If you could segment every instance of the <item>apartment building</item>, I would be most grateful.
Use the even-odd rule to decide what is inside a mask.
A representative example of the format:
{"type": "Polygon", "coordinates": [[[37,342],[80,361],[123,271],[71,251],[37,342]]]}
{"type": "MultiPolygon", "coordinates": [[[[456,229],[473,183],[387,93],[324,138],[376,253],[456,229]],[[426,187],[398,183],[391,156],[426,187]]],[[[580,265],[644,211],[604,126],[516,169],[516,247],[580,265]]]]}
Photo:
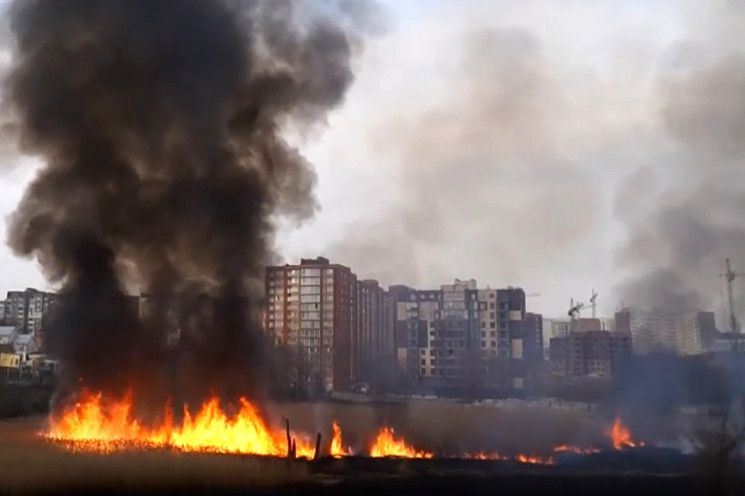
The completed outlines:
{"type": "Polygon", "coordinates": [[[48,315],[54,304],[56,296],[54,293],[38,291],[38,290],[31,288],[21,291],[8,291],[5,301],[1,302],[2,308],[2,314],[0,319],[5,325],[9,325],[17,327],[21,333],[36,333],[42,330],[44,319],[48,315]]]}
{"type": "Polygon", "coordinates": [[[552,374],[568,377],[594,376],[599,377],[605,377],[614,375],[625,360],[628,360],[632,353],[632,338],[630,334],[623,334],[602,330],[591,330],[580,333],[572,333],[566,336],[551,338],[549,350],[551,368],[552,374]]]}
{"type": "Polygon", "coordinates": [[[394,336],[394,306],[392,296],[374,280],[362,280],[357,282],[357,320],[352,333],[352,377],[354,381],[373,381],[382,374],[381,367],[390,367],[395,353],[394,336]]]}
{"type": "Polygon", "coordinates": [[[635,353],[642,354],[658,351],[670,351],[682,355],[692,355],[704,353],[710,349],[716,338],[716,331],[713,312],[690,312],[682,314],[677,314],[656,309],[626,308],[615,314],[615,332],[631,334],[633,339],[635,353]]]}
{"type": "Polygon", "coordinates": [[[542,319],[540,315],[526,313],[525,308],[525,292],[519,288],[495,289],[478,289],[475,280],[456,280],[452,284],[442,285],[439,290],[417,290],[403,286],[392,286],[390,290],[396,305],[396,343],[399,365],[417,386],[423,387],[461,389],[477,385],[499,390],[523,390],[533,371],[533,365],[543,360],[542,319]]]}
{"type": "Polygon", "coordinates": [[[285,344],[301,350],[310,367],[313,377],[322,383],[327,391],[349,389],[352,375],[352,341],[357,321],[357,303],[358,291],[356,275],[346,266],[331,263],[327,258],[319,257],[314,259],[304,259],[297,265],[272,266],[267,268],[265,284],[267,299],[267,309],[265,315],[265,327],[277,344],[285,344]]]}

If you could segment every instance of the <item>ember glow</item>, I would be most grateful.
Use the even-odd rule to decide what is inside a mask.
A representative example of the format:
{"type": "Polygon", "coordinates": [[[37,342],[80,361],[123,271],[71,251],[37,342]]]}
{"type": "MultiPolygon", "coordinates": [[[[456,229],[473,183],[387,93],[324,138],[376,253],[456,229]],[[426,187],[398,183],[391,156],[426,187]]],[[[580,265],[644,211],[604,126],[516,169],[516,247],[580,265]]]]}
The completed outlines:
{"type": "Polygon", "coordinates": [[[403,439],[395,439],[393,429],[384,426],[380,430],[370,451],[370,456],[375,457],[390,457],[413,458],[432,458],[434,454],[417,450],[407,445],[403,439]]]}
{"type": "Polygon", "coordinates": [[[491,453],[487,453],[482,451],[477,453],[466,453],[461,457],[465,459],[484,460],[508,460],[509,456],[499,454],[495,452],[491,453]]]}
{"type": "Polygon", "coordinates": [[[589,448],[583,448],[571,445],[560,445],[553,448],[554,453],[563,453],[586,454],[593,454],[601,452],[599,449],[591,447],[589,448]]]}
{"type": "Polygon", "coordinates": [[[521,463],[533,464],[544,465],[551,465],[554,463],[551,457],[544,458],[544,457],[528,455],[524,454],[518,454],[515,458],[515,460],[521,463]]]}
{"type": "Polygon", "coordinates": [[[333,430],[333,436],[331,441],[330,452],[331,456],[338,458],[352,455],[351,449],[343,445],[341,429],[337,422],[333,422],[332,426],[333,430]]]}
{"type": "MultiPolygon", "coordinates": [[[[82,399],[67,409],[58,417],[50,419],[49,437],[54,440],[61,441],[73,450],[89,450],[107,452],[127,447],[154,448],[168,448],[191,452],[233,453],[263,455],[283,456],[287,454],[286,433],[280,429],[271,429],[248,400],[241,399],[238,413],[229,417],[223,410],[218,399],[213,398],[204,403],[194,417],[184,406],[183,421],[175,426],[170,408],[166,407],[162,422],[157,427],[147,427],[131,417],[132,403],[130,396],[114,401],[106,399],[100,394],[84,394],[82,399]]],[[[303,437],[295,436],[297,457],[313,457],[314,445],[303,437]]]]}
{"type": "Polygon", "coordinates": [[[614,449],[618,450],[631,447],[631,448],[644,446],[644,443],[632,441],[630,432],[622,423],[620,417],[617,416],[608,434],[611,440],[614,449]]]}

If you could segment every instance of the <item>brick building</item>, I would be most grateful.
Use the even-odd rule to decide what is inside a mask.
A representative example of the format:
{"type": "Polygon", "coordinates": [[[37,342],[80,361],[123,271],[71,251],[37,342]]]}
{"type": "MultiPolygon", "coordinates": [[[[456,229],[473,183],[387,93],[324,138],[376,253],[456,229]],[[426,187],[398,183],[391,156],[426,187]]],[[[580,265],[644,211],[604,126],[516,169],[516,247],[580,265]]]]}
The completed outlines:
{"type": "Polygon", "coordinates": [[[321,382],[327,391],[349,389],[352,376],[352,341],[357,321],[357,277],[348,267],[333,263],[322,257],[312,259],[302,259],[299,265],[272,266],[266,269],[266,280],[267,310],[265,314],[265,327],[277,344],[284,344],[301,350],[309,365],[314,380],[321,382]]]}
{"type": "Polygon", "coordinates": [[[573,333],[563,337],[552,338],[550,341],[549,354],[552,374],[568,377],[594,376],[603,377],[611,376],[617,372],[621,364],[632,355],[632,339],[630,334],[616,333],[600,330],[595,330],[579,333],[573,333]]]}

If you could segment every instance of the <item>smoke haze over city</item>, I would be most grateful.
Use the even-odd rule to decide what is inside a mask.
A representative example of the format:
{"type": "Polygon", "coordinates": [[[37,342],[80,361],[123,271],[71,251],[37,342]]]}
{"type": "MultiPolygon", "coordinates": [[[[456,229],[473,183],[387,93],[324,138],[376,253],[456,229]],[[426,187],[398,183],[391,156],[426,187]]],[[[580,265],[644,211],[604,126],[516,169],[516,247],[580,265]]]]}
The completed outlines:
{"type": "MultiPolygon", "coordinates": [[[[592,288],[599,289],[601,312],[611,312],[622,302],[678,309],[698,306],[721,309],[723,258],[731,257],[736,269],[745,263],[741,248],[743,237],[742,151],[736,129],[745,111],[739,104],[744,74],[739,30],[745,11],[738,2],[658,1],[608,1],[589,6],[580,1],[474,2],[431,1],[384,2],[365,34],[365,50],[353,66],[356,78],[343,105],[328,116],[325,130],[286,129],[287,136],[306,155],[318,174],[318,211],[309,222],[285,222],[276,249],[289,260],[320,254],[353,267],[361,277],[433,288],[456,277],[478,279],[480,285],[519,285],[542,294],[531,306],[547,315],[565,314],[570,296],[586,301],[592,288]]],[[[10,214],[31,174],[18,167],[4,167],[0,181],[0,208],[10,214]]],[[[0,254],[6,270],[2,283],[9,287],[42,284],[34,265],[16,260],[5,248],[0,254]]]]}

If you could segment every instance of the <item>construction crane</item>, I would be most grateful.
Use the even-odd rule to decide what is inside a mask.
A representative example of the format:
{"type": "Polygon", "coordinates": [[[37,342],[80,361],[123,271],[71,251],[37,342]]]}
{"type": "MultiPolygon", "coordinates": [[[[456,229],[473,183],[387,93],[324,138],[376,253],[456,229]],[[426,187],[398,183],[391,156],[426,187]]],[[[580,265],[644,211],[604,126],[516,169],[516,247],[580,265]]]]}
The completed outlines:
{"type": "Polygon", "coordinates": [[[596,310],[597,304],[596,302],[598,294],[593,288],[591,295],[590,301],[592,312],[592,317],[596,319],[596,310]]]}
{"type": "Polygon", "coordinates": [[[727,295],[732,346],[733,351],[736,351],[740,349],[740,329],[735,315],[733,293],[732,289],[733,283],[737,278],[745,277],[745,273],[736,272],[732,270],[729,257],[725,260],[726,270],[725,274],[720,274],[720,277],[724,277],[726,282],[726,289],[727,295]]]}
{"type": "Polygon", "coordinates": [[[576,329],[575,328],[576,319],[579,318],[580,311],[585,307],[584,303],[578,302],[575,303],[573,299],[570,299],[570,307],[568,313],[569,318],[570,316],[570,332],[574,333],[576,329]]]}

